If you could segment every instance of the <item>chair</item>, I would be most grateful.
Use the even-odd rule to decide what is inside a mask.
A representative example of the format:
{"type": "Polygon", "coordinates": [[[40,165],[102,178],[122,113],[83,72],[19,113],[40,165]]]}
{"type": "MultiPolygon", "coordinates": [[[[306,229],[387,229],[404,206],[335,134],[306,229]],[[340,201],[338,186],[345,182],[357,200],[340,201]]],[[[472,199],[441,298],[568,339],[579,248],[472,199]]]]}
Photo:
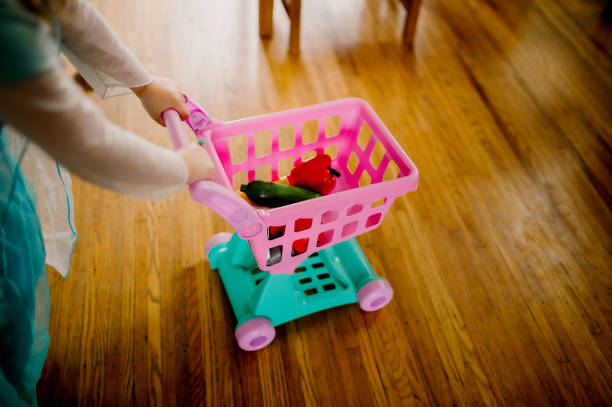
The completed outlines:
{"type": "MultiPolygon", "coordinates": [[[[301,17],[301,0],[280,0],[290,20],[290,29],[289,52],[293,54],[299,54],[300,31],[301,17]]],[[[407,12],[403,32],[403,39],[407,44],[412,45],[414,37],[418,15],[422,0],[400,0],[407,12]]],[[[273,31],[273,8],[274,0],[259,0],[259,17],[260,37],[265,38],[270,38],[273,31]]]]}

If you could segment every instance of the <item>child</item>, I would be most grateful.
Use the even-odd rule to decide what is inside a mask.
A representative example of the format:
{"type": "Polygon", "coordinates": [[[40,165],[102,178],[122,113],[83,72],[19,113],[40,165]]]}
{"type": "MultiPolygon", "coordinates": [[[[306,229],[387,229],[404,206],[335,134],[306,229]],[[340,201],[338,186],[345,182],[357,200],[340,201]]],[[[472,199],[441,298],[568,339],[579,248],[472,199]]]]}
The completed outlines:
{"type": "Polygon", "coordinates": [[[101,97],[118,95],[130,90],[138,96],[149,115],[162,125],[161,112],[168,108],[175,108],[184,120],[188,113],[179,88],[169,79],[152,77],[124,45],[101,16],[87,0],[0,0],[0,406],[36,405],[36,387],[44,362],[48,345],[48,283],[45,271],[45,244],[47,248],[47,261],[65,274],[75,237],[70,216],[65,215],[71,208],[71,185],[68,173],[54,159],[83,179],[105,188],[144,199],[159,199],[180,191],[185,184],[201,178],[212,178],[214,171],[210,159],[203,149],[194,144],[177,152],[164,149],[112,124],[72,81],[63,74],[58,53],[60,48],[101,97]],[[37,208],[31,184],[21,169],[32,179],[38,200],[37,208]],[[42,229],[38,214],[43,218],[42,229]]]}

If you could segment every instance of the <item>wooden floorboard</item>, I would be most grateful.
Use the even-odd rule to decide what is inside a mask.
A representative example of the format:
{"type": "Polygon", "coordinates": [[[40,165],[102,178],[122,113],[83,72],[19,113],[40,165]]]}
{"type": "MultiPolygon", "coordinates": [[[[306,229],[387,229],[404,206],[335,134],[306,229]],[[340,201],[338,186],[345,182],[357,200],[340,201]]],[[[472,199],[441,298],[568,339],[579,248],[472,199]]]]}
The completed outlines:
{"type": "MultiPolygon", "coordinates": [[[[354,95],[368,101],[420,169],[420,189],[397,199],[379,228],[357,239],[376,272],[386,277],[396,292],[393,302],[376,313],[363,313],[356,304],[328,310],[279,326],[274,343],[255,354],[239,350],[233,338],[235,319],[217,272],[210,270],[202,246],[211,235],[231,229],[218,215],[191,200],[187,191],[159,202],[143,202],[105,191],[79,180],[74,181],[76,223],[80,236],[67,280],[51,271],[51,346],[38,390],[40,405],[154,405],[389,406],[412,405],[612,405],[612,28],[601,16],[605,1],[523,0],[423,1],[413,48],[404,45],[401,36],[406,12],[397,0],[303,1],[300,56],[288,55],[289,24],[279,3],[274,11],[274,35],[268,40],[259,39],[258,2],[230,1],[137,2],[93,1],[126,43],[153,73],[175,78],[185,91],[218,119],[232,120],[354,95]]],[[[169,149],[167,132],[149,119],[133,96],[97,101],[111,121],[169,149]]]]}

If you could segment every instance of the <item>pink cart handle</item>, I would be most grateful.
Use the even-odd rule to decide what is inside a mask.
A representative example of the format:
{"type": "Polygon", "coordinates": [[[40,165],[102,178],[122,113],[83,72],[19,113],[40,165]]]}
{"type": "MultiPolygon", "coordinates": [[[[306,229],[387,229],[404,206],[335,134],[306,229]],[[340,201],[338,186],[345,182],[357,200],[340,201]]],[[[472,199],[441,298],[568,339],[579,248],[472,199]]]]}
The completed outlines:
{"type": "MultiPolygon", "coordinates": [[[[264,229],[264,225],[253,207],[237,195],[223,186],[210,180],[199,180],[188,185],[193,199],[204,204],[224,218],[237,232],[240,237],[244,239],[252,239],[261,233],[264,229]]],[[[191,141],[185,130],[179,115],[174,109],[167,109],[162,113],[162,117],[169,130],[172,141],[176,149],[189,145],[191,141]]]]}

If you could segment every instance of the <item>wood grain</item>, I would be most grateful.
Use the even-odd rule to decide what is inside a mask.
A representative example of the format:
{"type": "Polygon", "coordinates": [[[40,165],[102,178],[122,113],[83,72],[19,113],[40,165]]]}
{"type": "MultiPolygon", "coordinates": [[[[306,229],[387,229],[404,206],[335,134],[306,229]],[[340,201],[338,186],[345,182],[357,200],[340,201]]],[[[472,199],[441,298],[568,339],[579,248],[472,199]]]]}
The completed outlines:
{"type": "MultiPolygon", "coordinates": [[[[601,16],[606,2],[569,0],[480,1],[434,0],[423,2],[412,49],[399,41],[406,14],[400,2],[388,0],[310,0],[304,8],[300,57],[289,56],[286,45],[290,34],[288,19],[278,17],[274,37],[263,42],[259,37],[257,1],[183,1],[180,8],[168,2],[94,1],[131,49],[153,73],[175,78],[192,98],[202,103],[215,118],[230,120],[351,96],[366,98],[420,169],[420,190],[397,199],[381,227],[357,238],[373,267],[390,281],[396,297],[383,311],[365,314],[355,305],[325,311],[279,326],[274,343],[257,353],[241,352],[233,339],[234,317],[217,273],[209,269],[202,246],[211,235],[230,229],[219,216],[192,201],[186,191],[153,204],[123,197],[75,179],[76,221],[80,236],[67,280],[51,272],[51,346],[38,391],[41,405],[165,405],[334,406],[467,405],[612,405],[612,148],[612,29],[601,16]]],[[[110,120],[169,149],[167,132],[149,119],[133,96],[98,102],[110,120]]]]}

